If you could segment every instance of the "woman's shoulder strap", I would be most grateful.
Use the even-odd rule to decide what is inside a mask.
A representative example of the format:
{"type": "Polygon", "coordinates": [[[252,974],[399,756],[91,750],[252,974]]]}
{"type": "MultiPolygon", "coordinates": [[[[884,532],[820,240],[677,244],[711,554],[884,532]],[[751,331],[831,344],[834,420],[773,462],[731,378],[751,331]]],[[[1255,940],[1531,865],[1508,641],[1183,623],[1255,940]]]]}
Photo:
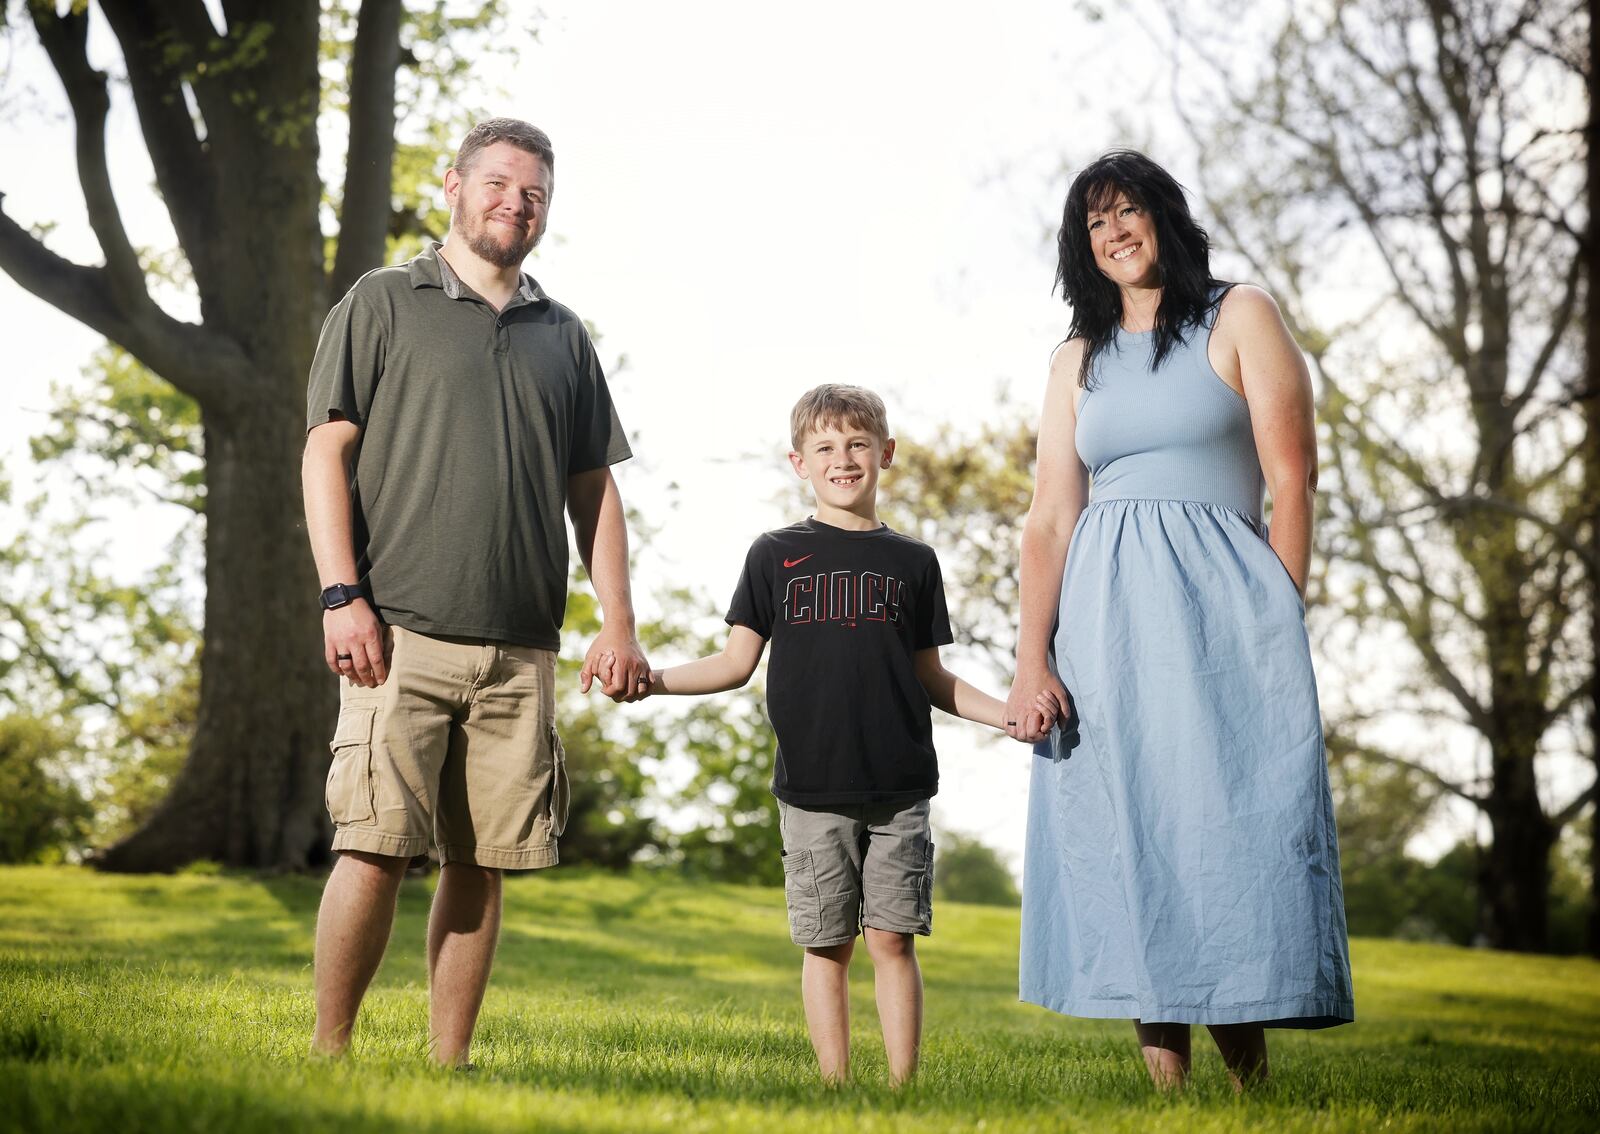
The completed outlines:
{"type": "Polygon", "coordinates": [[[1227,295],[1236,284],[1232,282],[1220,281],[1214,281],[1208,289],[1206,306],[1203,311],[1201,322],[1208,333],[1214,329],[1224,300],[1227,295]]]}

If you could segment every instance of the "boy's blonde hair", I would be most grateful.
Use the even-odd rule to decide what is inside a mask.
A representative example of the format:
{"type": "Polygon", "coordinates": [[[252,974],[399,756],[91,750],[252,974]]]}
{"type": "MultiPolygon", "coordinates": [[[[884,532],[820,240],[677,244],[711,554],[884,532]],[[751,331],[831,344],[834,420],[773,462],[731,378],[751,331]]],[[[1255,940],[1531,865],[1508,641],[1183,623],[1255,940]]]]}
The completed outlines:
{"type": "Polygon", "coordinates": [[[793,450],[798,452],[808,434],[830,425],[852,428],[873,434],[880,443],[887,442],[889,434],[885,404],[877,394],[858,386],[831,383],[817,386],[802,396],[794,407],[791,416],[791,441],[793,450]]]}

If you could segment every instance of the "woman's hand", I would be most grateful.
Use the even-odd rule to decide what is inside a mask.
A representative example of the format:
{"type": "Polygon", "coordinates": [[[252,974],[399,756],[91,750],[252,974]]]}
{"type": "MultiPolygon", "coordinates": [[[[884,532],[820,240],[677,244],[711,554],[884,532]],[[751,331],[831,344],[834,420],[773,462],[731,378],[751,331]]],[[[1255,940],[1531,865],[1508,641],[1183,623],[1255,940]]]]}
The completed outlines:
{"type": "Polygon", "coordinates": [[[1025,743],[1035,743],[1045,738],[1056,720],[1065,720],[1069,714],[1067,691],[1056,676],[1043,666],[1019,670],[1006,701],[1005,730],[1010,737],[1025,743]]]}

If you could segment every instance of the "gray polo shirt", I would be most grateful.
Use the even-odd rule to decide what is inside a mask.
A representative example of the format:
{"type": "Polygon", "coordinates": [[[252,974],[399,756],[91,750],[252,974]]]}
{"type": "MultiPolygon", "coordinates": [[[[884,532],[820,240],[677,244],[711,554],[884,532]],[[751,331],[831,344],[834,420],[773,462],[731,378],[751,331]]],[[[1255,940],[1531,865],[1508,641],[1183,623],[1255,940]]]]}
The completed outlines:
{"type": "Polygon", "coordinates": [[[329,315],[321,332],[308,388],[308,430],[342,416],[362,428],[352,492],[357,568],[384,621],[423,633],[482,638],[555,650],[564,614],[568,563],[565,511],[567,478],[632,456],[591,340],[574,312],[547,297],[532,278],[523,274],[519,291],[499,314],[458,278],[432,245],[406,264],[378,269],[362,277],[329,315]]]}

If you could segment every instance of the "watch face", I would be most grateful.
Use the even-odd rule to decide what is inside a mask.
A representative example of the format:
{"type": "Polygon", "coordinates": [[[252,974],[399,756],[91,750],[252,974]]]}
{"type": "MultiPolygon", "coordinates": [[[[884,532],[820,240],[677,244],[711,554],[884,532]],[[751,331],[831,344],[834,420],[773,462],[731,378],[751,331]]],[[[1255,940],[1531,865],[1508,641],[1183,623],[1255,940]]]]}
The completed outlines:
{"type": "Polygon", "coordinates": [[[323,608],[328,610],[340,608],[351,603],[360,593],[359,588],[341,584],[334,584],[323,590],[320,597],[323,608]]]}

